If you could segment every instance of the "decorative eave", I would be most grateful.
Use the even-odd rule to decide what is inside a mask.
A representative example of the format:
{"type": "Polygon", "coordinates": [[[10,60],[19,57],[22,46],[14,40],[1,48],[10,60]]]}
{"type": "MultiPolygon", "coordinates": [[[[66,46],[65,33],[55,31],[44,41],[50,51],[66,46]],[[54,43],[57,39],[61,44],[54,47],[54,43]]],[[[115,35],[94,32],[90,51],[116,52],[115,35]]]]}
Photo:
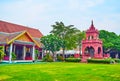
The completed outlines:
{"type": "Polygon", "coordinates": [[[8,41],[7,40],[7,44],[9,44],[13,42],[18,39],[18,38],[26,33],[35,44],[39,47],[40,47],[40,44],[36,42],[33,38],[27,31],[23,31],[23,32],[12,39],[8,41]]]}

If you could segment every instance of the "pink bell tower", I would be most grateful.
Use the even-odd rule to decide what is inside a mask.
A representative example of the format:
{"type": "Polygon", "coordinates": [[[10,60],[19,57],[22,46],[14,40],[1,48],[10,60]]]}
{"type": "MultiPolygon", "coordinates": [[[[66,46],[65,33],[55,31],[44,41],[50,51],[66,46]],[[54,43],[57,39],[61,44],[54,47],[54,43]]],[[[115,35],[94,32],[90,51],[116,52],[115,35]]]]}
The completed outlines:
{"type": "Polygon", "coordinates": [[[83,59],[81,60],[84,60],[88,58],[96,58],[100,59],[103,58],[103,53],[102,44],[102,40],[99,39],[99,32],[94,26],[93,22],[92,20],[90,28],[86,31],[86,36],[85,40],[82,40],[82,57],[83,59]]]}

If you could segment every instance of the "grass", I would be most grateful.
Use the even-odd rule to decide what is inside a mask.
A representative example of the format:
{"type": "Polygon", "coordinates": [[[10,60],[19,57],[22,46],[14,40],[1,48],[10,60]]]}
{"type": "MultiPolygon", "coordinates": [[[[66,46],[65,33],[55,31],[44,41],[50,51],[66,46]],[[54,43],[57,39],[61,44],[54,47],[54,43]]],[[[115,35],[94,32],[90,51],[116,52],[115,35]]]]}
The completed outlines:
{"type": "Polygon", "coordinates": [[[40,63],[32,64],[34,63],[24,64],[0,64],[0,81],[120,81],[120,65],[118,64],[92,64],[76,63],[69,63],[55,62],[53,63],[40,63]]]}

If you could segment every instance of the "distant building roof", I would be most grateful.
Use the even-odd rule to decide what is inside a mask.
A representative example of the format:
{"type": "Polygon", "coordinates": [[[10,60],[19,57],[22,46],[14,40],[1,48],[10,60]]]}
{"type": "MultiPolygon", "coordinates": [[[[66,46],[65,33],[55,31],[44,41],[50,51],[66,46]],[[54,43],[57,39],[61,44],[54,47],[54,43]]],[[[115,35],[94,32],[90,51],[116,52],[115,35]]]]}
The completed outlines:
{"type": "Polygon", "coordinates": [[[29,32],[31,36],[35,38],[39,38],[43,36],[43,35],[38,29],[30,28],[26,26],[19,25],[11,23],[5,21],[1,21],[0,19],[0,32],[12,33],[16,32],[25,31],[29,32]]]}

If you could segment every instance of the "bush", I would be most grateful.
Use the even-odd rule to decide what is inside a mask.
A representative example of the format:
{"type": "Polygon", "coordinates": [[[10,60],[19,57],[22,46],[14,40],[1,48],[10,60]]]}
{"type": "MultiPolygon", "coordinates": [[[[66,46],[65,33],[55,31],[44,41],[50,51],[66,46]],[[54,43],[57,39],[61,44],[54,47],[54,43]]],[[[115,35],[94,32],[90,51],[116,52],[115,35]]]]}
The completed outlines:
{"type": "Polygon", "coordinates": [[[46,54],[46,55],[42,60],[42,61],[47,62],[53,62],[53,59],[50,54],[46,54]]]}
{"type": "Polygon", "coordinates": [[[107,64],[114,63],[116,62],[112,59],[87,59],[87,62],[90,63],[100,63],[107,64]]]}
{"type": "Polygon", "coordinates": [[[16,59],[16,55],[13,51],[12,53],[12,60],[15,60],[16,59]]]}
{"type": "Polygon", "coordinates": [[[82,60],[79,58],[66,58],[65,61],[68,62],[80,62],[82,60]]]}
{"type": "Polygon", "coordinates": [[[3,59],[5,54],[4,53],[3,46],[0,46],[0,60],[2,60],[3,59]]]}
{"type": "Polygon", "coordinates": [[[117,63],[120,63],[120,59],[115,59],[113,60],[117,63]]]}
{"type": "Polygon", "coordinates": [[[58,55],[57,57],[57,61],[64,61],[64,58],[62,56],[58,55]]]}

